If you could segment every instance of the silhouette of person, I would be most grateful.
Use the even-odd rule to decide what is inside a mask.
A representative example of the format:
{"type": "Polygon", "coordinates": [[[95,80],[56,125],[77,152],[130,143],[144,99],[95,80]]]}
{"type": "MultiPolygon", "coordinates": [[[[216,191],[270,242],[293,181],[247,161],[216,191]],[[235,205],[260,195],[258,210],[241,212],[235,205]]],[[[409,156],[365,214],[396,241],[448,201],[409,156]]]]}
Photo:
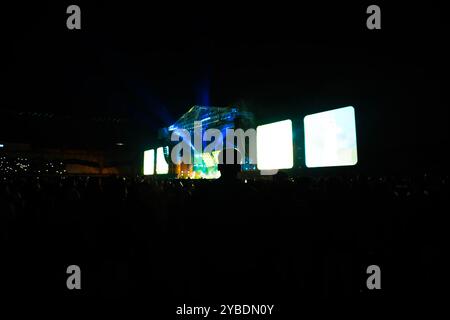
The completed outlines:
{"type": "Polygon", "coordinates": [[[241,164],[242,158],[241,153],[236,149],[228,148],[221,151],[219,155],[219,159],[218,170],[220,171],[221,175],[219,179],[222,182],[236,182],[238,179],[238,175],[241,170],[241,164]]]}

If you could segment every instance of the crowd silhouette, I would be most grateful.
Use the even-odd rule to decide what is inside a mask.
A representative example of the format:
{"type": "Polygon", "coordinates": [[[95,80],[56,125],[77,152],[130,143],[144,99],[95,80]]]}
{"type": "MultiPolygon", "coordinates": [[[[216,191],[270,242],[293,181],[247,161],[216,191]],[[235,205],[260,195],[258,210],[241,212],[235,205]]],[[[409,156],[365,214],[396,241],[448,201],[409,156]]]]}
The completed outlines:
{"type": "Polygon", "coordinates": [[[245,299],[247,303],[260,299],[271,300],[295,299],[299,297],[358,297],[370,294],[365,287],[367,265],[378,264],[383,271],[383,295],[412,294],[425,291],[435,292],[444,273],[443,264],[445,226],[444,217],[448,208],[448,177],[424,175],[410,176],[370,176],[358,175],[315,177],[290,177],[282,173],[270,179],[239,179],[236,171],[227,174],[222,167],[222,178],[217,180],[174,180],[151,177],[39,176],[3,176],[0,183],[0,218],[2,255],[1,272],[5,280],[0,289],[10,296],[44,296],[61,297],[75,295],[90,297],[119,298],[151,296],[164,301],[221,301],[245,299]],[[82,273],[82,291],[69,291],[66,286],[66,267],[74,264],[80,266],[82,273]]]}

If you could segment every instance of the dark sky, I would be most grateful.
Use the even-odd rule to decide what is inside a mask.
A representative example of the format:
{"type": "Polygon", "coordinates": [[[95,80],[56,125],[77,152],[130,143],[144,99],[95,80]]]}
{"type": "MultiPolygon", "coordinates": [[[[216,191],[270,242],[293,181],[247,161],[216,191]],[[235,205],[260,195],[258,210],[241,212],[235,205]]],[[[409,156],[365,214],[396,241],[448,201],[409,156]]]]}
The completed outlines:
{"type": "Polygon", "coordinates": [[[3,100],[0,105],[1,118],[0,140],[51,144],[106,145],[121,140],[139,145],[156,135],[157,128],[169,125],[195,104],[222,106],[237,105],[252,111],[260,122],[289,117],[300,120],[305,114],[347,105],[357,106],[360,147],[366,148],[368,154],[399,150],[404,153],[402,160],[424,145],[431,150],[448,142],[448,111],[443,99],[443,79],[447,69],[447,48],[448,36],[443,30],[442,9],[431,5],[382,5],[382,30],[370,31],[365,27],[367,3],[349,5],[318,3],[313,6],[290,2],[246,5],[239,3],[180,4],[173,2],[165,5],[149,2],[79,2],[60,1],[52,4],[43,2],[2,7],[2,46],[7,58],[2,58],[3,100]],[[66,29],[66,7],[71,4],[79,4],[82,12],[82,30],[72,31],[66,29]]]}

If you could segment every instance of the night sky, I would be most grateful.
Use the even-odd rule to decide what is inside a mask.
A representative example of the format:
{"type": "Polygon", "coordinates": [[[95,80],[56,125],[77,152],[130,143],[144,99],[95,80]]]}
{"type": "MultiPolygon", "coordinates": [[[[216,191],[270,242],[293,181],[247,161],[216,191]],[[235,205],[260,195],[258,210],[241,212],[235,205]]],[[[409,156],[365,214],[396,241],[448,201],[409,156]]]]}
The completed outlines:
{"type": "Polygon", "coordinates": [[[382,14],[382,30],[366,29],[366,8],[370,3],[348,5],[319,3],[315,5],[273,3],[248,5],[240,3],[179,4],[174,2],[164,5],[123,2],[61,2],[51,4],[43,2],[2,7],[2,51],[7,54],[2,60],[3,93],[0,108],[0,140],[55,146],[107,147],[120,140],[137,149],[154,138],[158,128],[170,125],[194,104],[218,106],[235,105],[253,112],[259,123],[289,118],[301,120],[304,115],[351,104],[357,108],[358,146],[364,159],[380,159],[380,163],[392,161],[397,165],[409,159],[418,165],[439,161],[448,144],[448,109],[443,97],[443,80],[447,74],[448,37],[443,28],[442,9],[431,5],[380,5],[382,14]],[[82,30],[66,29],[66,7],[71,4],[79,4],[82,14],[82,30]]]}

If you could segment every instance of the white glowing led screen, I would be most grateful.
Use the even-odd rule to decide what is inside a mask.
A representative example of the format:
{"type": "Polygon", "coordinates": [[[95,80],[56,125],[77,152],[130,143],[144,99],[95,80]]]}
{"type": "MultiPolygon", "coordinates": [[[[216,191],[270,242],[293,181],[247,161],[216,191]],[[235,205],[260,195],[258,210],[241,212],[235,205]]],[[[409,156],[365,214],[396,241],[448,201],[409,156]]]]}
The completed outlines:
{"type": "Polygon", "coordinates": [[[150,149],[145,151],[144,152],[143,171],[144,175],[153,175],[154,173],[154,149],[150,149]]]}
{"type": "Polygon", "coordinates": [[[304,119],[305,154],[307,167],[321,167],[344,166],[356,165],[357,161],[357,147],[355,117],[355,109],[351,106],[341,108],[319,113],[308,115],[304,119]]]}
{"type": "Polygon", "coordinates": [[[169,167],[167,162],[165,159],[165,153],[167,156],[168,152],[168,147],[159,147],[158,149],[157,147],[156,160],[156,173],[159,174],[167,174],[169,171],[169,167]]]}
{"type": "Polygon", "coordinates": [[[259,126],[257,128],[257,166],[259,170],[289,169],[293,167],[293,149],[292,128],[292,124],[291,120],[286,120],[282,121],[259,126]]]}

